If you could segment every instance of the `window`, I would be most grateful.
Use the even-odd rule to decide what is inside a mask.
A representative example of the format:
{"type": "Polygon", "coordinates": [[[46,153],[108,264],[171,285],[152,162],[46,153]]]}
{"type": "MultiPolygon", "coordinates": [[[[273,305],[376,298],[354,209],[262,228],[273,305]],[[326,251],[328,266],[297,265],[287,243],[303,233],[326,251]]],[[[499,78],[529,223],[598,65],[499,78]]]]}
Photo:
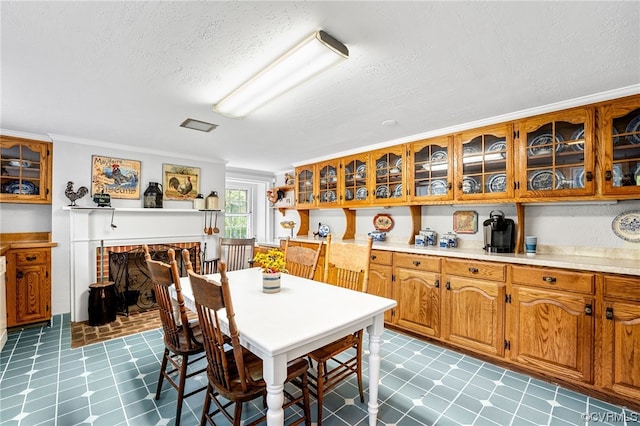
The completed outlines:
{"type": "Polygon", "coordinates": [[[227,187],[225,191],[225,237],[230,238],[247,238],[253,234],[252,229],[252,216],[251,212],[252,198],[252,192],[250,187],[245,187],[235,184],[227,187]]]}

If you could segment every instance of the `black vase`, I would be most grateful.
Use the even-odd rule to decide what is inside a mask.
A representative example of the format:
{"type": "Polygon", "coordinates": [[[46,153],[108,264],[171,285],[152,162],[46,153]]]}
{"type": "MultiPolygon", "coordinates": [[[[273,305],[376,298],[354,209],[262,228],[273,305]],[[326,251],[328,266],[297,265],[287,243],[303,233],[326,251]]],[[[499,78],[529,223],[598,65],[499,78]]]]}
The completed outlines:
{"type": "Polygon", "coordinates": [[[149,186],[147,188],[144,193],[144,208],[163,208],[163,199],[162,186],[156,182],[149,182],[149,186]]]}

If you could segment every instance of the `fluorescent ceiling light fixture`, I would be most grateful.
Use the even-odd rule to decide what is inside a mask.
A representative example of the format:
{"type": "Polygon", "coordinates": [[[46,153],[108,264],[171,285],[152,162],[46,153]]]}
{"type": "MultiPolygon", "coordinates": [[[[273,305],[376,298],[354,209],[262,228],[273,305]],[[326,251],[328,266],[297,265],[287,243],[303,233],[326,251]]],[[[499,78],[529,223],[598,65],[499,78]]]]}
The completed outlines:
{"type": "Polygon", "coordinates": [[[322,30],[314,33],[279,58],[273,63],[226,96],[213,107],[214,111],[230,117],[241,118],[265,103],[340,61],[347,59],[349,53],[346,46],[322,30]]]}
{"type": "Polygon", "coordinates": [[[211,123],[201,121],[189,118],[188,118],[179,126],[183,127],[204,132],[209,132],[218,127],[218,125],[211,123]]]}

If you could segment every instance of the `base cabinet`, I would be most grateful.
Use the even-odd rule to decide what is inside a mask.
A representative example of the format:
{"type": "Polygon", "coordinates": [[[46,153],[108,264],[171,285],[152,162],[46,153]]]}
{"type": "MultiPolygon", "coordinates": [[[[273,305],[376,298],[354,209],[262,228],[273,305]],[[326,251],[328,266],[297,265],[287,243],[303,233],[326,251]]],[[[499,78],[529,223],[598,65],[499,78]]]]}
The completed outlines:
{"type": "MultiPolygon", "coordinates": [[[[392,291],[393,270],[392,265],[392,253],[387,251],[372,250],[370,267],[369,270],[369,280],[367,292],[379,296],[387,298],[393,298],[392,291]]],[[[394,309],[384,312],[384,319],[386,323],[391,323],[393,320],[394,309]]]]}
{"type": "Polygon", "coordinates": [[[600,318],[602,339],[601,344],[602,356],[602,386],[617,394],[623,395],[635,401],[640,401],[640,277],[605,276],[603,310],[600,318]]]}
{"type": "Polygon", "coordinates": [[[50,267],[50,248],[11,249],[7,253],[7,273],[6,280],[7,302],[7,326],[11,327],[51,320],[51,290],[50,267]]]}

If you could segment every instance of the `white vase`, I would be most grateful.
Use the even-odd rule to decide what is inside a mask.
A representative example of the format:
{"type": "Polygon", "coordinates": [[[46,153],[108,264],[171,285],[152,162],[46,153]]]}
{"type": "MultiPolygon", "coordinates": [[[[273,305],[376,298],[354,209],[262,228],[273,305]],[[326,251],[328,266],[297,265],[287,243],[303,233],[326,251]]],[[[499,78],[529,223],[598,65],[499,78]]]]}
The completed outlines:
{"type": "Polygon", "coordinates": [[[263,293],[276,293],[280,291],[281,285],[281,273],[280,272],[276,273],[263,273],[263,293]]]}

